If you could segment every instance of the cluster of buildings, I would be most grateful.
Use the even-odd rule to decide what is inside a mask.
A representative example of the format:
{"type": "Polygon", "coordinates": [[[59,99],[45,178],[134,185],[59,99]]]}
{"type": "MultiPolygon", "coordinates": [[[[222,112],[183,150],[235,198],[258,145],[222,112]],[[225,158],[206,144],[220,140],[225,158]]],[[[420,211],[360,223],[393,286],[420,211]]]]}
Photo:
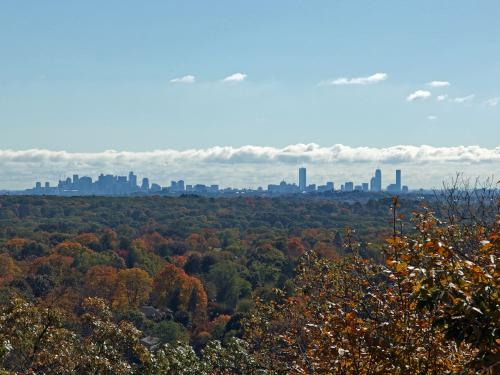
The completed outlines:
{"type": "MultiPolygon", "coordinates": [[[[147,177],[143,178],[139,184],[137,175],[131,172],[126,176],[105,175],[101,173],[95,181],[90,177],[86,176],[81,177],[76,174],[71,178],[60,180],[56,186],[51,186],[49,182],[36,182],[35,187],[24,192],[36,195],[120,195],[153,194],[175,195],[184,194],[219,195],[251,194],[258,195],[275,195],[301,193],[326,193],[336,191],[334,181],[327,182],[323,185],[307,184],[307,171],[305,167],[299,168],[298,184],[283,181],[278,184],[269,184],[266,190],[260,187],[256,189],[238,189],[230,188],[220,189],[218,185],[206,185],[202,184],[188,185],[182,180],[170,182],[170,186],[162,186],[156,183],[151,183],[147,177]]],[[[378,168],[370,181],[357,184],[349,180],[340,186],[340,192],[382,192],[382,173],[378,168]]],[[[395,175],[395,182],[387,186],[386,191],[393,193],[403,193],[408,192],[408,187],[401,184],[401,170],[397,169],[395,175]]]]}
{"type": "MultiPolygon", "coordinates": [[[[376,169],[375,174],[371,179],[369,184],[365,182],[355,186],[353,182],[347,182],[341,186],[341,191],[348,191],[379,192],[383,192],[382,183],[382,174],[380,169],[376,169]]],[[[395,183],[389,184],[386,189],[387,192],[396,193],[408,193],[409,189],[407,185],[402,185],[401,180],[401,170],[397,169],[395,172],[395,183]]]]}
{"type": "MultiPolygon", "coordinates": [[[[335,187],[334,182],[330,181],[323,185],[319,185],[313,184],[307,185],[307,169],[302,167],[303,168],[299,168],[299,174],[298,185],[293,183],[291,184],[282,181],[279,185],[269,184],[267,191],[271,193],[287,194],[292,193],[309,193],[316,192],[320,193],[329,192],[335,192],[335,187]]],[[[382,173],[380,169],[377,169],[374,176],[371,178],[370,183],[364,182],[356,185],[353,181],[348,181],[340,185],[340,192],[380,192],[385,191],[382,187],[382,173]]],[[[395,173],[395,183],[389,184],[385,190],[390,193],[406,193],[409,191],[408,186],[401,184],[401,170],[397,169],[395,173]]]]}
{"type": "Polygon", "coordinates": [[[139,185],[137,174],[136,176],[132,171],[126,176],[117,176],[109,174],[105,175],[103,174],[99,175],[96,181],[87,176],[80,177],[76,174],[71,178],[60,180],[56,186],[51,186],[49,182],[42,183],[36,182],[35,187],[27,190],[28,193],[46,195],[131,195],[136,194],[183,193],[194,193],[198,194],[211,193],[215,194],[219,192],[219,185],[213,185],[207,186],[202,184],[190,185],[185,185],[184,180],[172,181],[170,187],[163,187],[156,183],[150,183],[149,178],[144,177],[139,185]]]}

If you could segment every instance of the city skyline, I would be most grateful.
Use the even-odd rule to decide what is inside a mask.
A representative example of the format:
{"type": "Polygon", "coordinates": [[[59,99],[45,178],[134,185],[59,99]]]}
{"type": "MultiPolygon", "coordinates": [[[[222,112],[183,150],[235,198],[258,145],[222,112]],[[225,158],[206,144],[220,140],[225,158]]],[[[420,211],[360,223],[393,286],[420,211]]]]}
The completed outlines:
{"type": "Polygon", "coordinates": [[[185,193],[204,194],[262,193],[275,194],[306,193],[349,192],[377,193],[386,191],[392,193],[406,193],[410,191],[407,185],[402,185],[402,172],[399,168],[395,170],[395,183],[389,183],[385,189],[382,188],[382,171],[378,168],[370,182],[364,182],[356,183],[352,181],[339,182],[340,188],[335,189],[335,181],[327,181],[323,184],[307,183],[307,167],[299,167],[296,182],[288,182],[284,180],[277,184],[271,183],[267,184],[267,189],[260,186],[256,189],[234,186],[225,186],[221,187],[217,184],[208,184],[196,183],[188,184],[183,180],[172,180],[169,186],[161,185],[156,182],[150,181],[149,177],[144,176],[140,184],[137,175],[132,171],[124,176],[100,173],[96,180],[89,176],[81,176],[77,174],[58,181],[57,185],[51,185],[50,181],[36,181],[34,187],[18,191],[16,193],[25,193],[29,195],[115,195],[152,194],[181,194],[185,193]]]}
{"type": "Polygon", "coordinates": [[[337,181],[353,180],[371,182],[367,176],[372,174],[375,169],[391,170],[400,168],[405,170],[405,181],[412,187],[439,188],[443,182],[451,178],[459,171],[469,178],[491,178],[500,172],[500,147],[490,149],[477,146],[460,147],[398,146],[383,148],[351,147],[339,144],[327,147],[314,144],[295,144],[282,148],[253,146],[237,147],[215,147],[204,149],[173,150],[169,149],[146,152],[112,151],[93,153],[74,153],[37,149],[21,151],[11,150],[0,150],[0,189],[17,190],[31,185],[33,181],[42,179],[54,182],[76,173],[95,177],[102,171],[116,175],[125,175],[132,169],[155,180],[164,183],[173,179],[208,182],[225,186],[237,186],[256,188],[264,182],[284,179],[290,181],[295,179],[295,169],[306,164],[309,168],[308,179],[316,184],[329,180],[333,175],[337,181]]]}

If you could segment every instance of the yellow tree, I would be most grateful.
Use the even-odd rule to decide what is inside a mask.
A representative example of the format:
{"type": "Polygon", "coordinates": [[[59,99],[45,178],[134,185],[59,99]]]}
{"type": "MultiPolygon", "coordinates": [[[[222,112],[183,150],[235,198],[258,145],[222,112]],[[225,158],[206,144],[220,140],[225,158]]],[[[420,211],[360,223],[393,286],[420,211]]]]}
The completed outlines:
{"type": "Polygon", "coordinates": [[[130,269],[123,269],[118,272],[118,286],[115,295],[113,304],[115,307],[128,308],[136,308],[148,301],[152,289],[153,281],[149,274],[143,270],[138,268],[132,268],[130,269]]]}
{"type": "Polygon", "coordinates": [[[17,276],[21,275],[22,271],[16,261],[7,253],[2,253],[4,254],[0,254],[0,286],[5,283],[12,281],[17,276]]]}

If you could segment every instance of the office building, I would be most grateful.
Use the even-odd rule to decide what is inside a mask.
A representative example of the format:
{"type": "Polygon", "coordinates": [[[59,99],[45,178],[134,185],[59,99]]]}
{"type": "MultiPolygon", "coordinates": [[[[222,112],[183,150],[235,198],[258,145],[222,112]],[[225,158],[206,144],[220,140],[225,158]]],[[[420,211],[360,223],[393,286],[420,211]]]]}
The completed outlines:
{"type": "Polygon", "coordinates": [[[380,169],[377,169],[375,173],[376,189],[377,189],[376,191],[378,192],[382,191],[382,174],[380,169]]]}
{"type": "Polygon", "coordinates": [[[142,179],[141,190],[144,191],[148,191],[150,186],[149,180],[148,178],[144,178],[142,179]]]}
{"type": "Polygon", "coordinates": [[[161,192],[161,186],[159,184],[155,183],[154,182],[151,186],[150,192],[153,193],[157,193],[161,192]]]}
{"type": "Polygon", "coordinates": [[[299,168],[299,188],[301,191],[305,191],[306,189],[306,168],[302,167],[303,168],[299,168]]]}
{"type": "Polygon", "coordinates": [[[129,173],[129,182],[130,186],[132,189],[136,189],[137,187],[137,177],[131,170],[129,173]]]}

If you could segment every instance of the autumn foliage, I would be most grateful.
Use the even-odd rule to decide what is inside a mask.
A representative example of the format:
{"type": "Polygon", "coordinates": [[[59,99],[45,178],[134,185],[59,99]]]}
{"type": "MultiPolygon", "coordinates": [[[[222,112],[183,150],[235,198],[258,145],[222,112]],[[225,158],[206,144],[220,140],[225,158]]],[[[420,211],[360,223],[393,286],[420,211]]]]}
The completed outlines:
{"type": "Polygon", "coordinates": [[[476,192],[452,191],[443,200],[435,199],[422,206],[420,199],[383,197],[363,203],[303,197],[212,199],[196,197],[162,198],[100,198],[0,197],[0,373],[53,374],[242,374],[494,374],[500,372],[500,311],[498,258],[500,251],[499,203],[488,189],[484,199],[476,192]]]}

